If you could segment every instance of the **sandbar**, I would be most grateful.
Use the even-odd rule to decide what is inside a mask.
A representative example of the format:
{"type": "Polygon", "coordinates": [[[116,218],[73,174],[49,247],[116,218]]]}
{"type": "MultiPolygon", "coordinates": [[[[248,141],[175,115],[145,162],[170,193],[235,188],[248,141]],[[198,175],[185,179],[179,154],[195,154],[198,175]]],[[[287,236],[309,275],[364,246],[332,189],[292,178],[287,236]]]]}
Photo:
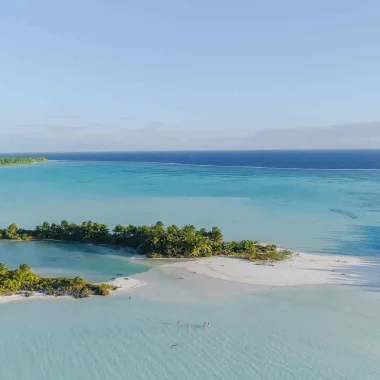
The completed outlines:
{"type": "Polygon", "coordinates": [[[375,287],[380,286],[380,261],[377,259],[348,256],[313,254],[295,252],[291,259],[273,263],[256,263],[234,257],[218,256],[209,258],[205,258],[162,265],[164,267],[183,268],[195,274],[206,275],[214,278],[253,285],[276,286],[312,285],[321,284],[336,284],[375,287]]]}

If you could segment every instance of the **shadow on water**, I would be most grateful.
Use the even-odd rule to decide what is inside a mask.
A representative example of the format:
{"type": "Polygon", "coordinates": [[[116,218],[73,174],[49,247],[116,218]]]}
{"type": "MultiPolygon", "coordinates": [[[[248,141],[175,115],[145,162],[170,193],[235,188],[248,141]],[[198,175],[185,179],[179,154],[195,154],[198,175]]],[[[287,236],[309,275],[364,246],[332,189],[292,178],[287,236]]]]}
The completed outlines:
{"type": "Polygon", "coordinates": [[[52,276],[60,275],[69,276],[81,276],[92,281],[97,282],[108,280],[113,278],[147,272],[150,268],[144,261],[132,259],[136,256],[133,251],[111,246],[105,246],[59,241],[54,241],[6,242],[0,241],[0,251],[1,261],[10,268],[16,268],[23,262],[27,263],[41,274],[52,276]]]}
{"type": "Polygon", "coordinates": [[[163,325],[171,326],[175,326],[179,328],[203,328],[206,327],[202,324],[191,324],[187,323],[169,322],[162,322],[163,325]]]}
{"type": "Polygon", "coordinates": [[[309,271],[326,272],[331,272],[330,280],[334,283],[341,286],[346,286],[363,288],[364,290],[380,292],[380,258],[373,258],[369,257],[365,259],[363,258],[356,263],[352,263],[352,259],[345,260],[344,256],[340,259],[336,260],[336,265],[329,266],[327,269],[322,269],[310,268],[309,271]]]}
{"type": "Polygon", "coordinates": [[[330,247],[318,251],[319,253],[348,255],[353,256],[376,257],[380,257],[380,226],[372,225],[373,226],[359,225],[350,226],[349,232],[345,231],[344,233],[337,233],[332,238],[327,240],[330,247]],[[349,235],[350,239],[346,239],[349,235]]]}
{"type": "Polygon", "coordinates": [[[139,254],[135,250],[128,248],[124,248],[116,246],[109,245],[95,244],[75,242],[54,240],[42,241],[38,241],[26,242],[20,242],[26,244],[35,243],[47,246],[52,248],[56,248],[68,252],[75,252],[79,251],[83,254],[91,254],[116,256],[125,257],[139,257],[139,254]]]}
{"type": "Polygon", "coordinates": [[[368,291],[373,291],[380,292],[380,260],[376,259],[370,260],[371,259],[365,261],[363,265],[352,265],[341,267],[337,270],[344,274],[344,279],[340,281],[342,281],[342,285],[346,286],[350,286],[359,287],[364,289],[368,291]]]}
{"type": "Polygon", "coordinates": [[[352,225],[348,233],[336,233],[335,236],[328,240],[329,248],[316,251],[315,253],[342,255],[337,261],[337,265],[330,268],[330,272],[335,272],[333,279],[334,282],[345,286],[351,286],[363,288],[369,291],[380,291],[380,226],[372,225],[373,226],[363,225],[362,226],[352,225]],[[349,264],[349,260],[345,260],[344,256],[358,256],[363,258],[361,264],[349,264]],[[348,235],[351,238],[347,239],[348,235]]]}
{"type": "Polygon", "coordinates": [[[333,208],[328,211],[335,213],[336,213],[349,218],[353,220],[359,219],[358,218],[355,214],[345,210],[334,208],[333,208]]]}

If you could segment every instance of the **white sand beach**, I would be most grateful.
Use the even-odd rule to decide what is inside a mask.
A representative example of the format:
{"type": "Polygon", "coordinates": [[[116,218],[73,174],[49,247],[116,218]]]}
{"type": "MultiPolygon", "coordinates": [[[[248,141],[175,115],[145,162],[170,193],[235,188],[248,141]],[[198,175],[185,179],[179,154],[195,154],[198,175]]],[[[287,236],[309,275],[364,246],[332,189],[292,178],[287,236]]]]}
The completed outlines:
{"type": "Polygon", "coordinates": [[[114,294],[115,292],[120,293],[127,292],[134,289],[147,285],[147,283],[143,281],[136,279],[132,277],[119,277],[106,283],[117,287],[119,287],[112,293],[114,294]]]}
{"type": "MultiPolygon", "coordinates": [[[[380,287],[380,259],[332,255],[310,254],[295,252],[291,259],[274,263],[257,263],[233,257],[218,256],[209,258],[203,258],[163,264],[160,268],[177,268],[185,270],[192,274],[205,275],[216,279],[230,281],[243,284],[274,287],[304,285],[329,284],[348,285],[374,287],[380,287]]],[[[117,287],[113,294],[125,293],[147,285],[145,281],[132,277],[118,277],[106,283],[117,287]]],[[[21,300],[47,298],[60,298],[39,293],[35,293],[30,297],[26,297],[22,294],[7,296],[0,296],[0,303],[21,300]]]]}
{"type": "Polygon", "coordinates": [[[0,304],[9,302],[25,300],[47,299],[48,298],[55,299],[55,298],[59,299],[64,298],[71,298],[68,296],[64,296],[56,297],[41,293],[34,293],[32,296],[28,297],[22,294],[15,294],[8,296],[0,296],[0,304]]]}
{"type": "Polygon", "coordinates": [[[271,264],[260,264],[232,257],[221,257],[203,258],[190,261],[186,261],[163,265],[162,267],[166,267],[183,268],[195,274],[205,275],[219,279],[254,285],[273,286],[287,286],[321,284],[339,284],[369,286],[380,286],[380,261],[377,259],[373,259],[345,256],[295,253],[291,259],[271,264]]]}

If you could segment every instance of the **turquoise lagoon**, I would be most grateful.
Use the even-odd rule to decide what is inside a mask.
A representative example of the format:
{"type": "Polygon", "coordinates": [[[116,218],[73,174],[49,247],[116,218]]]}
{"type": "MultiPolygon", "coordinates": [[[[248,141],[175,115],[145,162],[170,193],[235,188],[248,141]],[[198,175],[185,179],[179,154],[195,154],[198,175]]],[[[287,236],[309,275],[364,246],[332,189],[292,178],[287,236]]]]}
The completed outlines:
{"type": "MultiPolygon", "coordinates": [[[[79,275],[93,281],[104,281],[119,274],[128,275],[136,273],[150,285],[133,293],[131,301],[125,294],[105,298],[34,300],[0,304],[1,341],[0,348],[0,379],[77,380],[161,379],[324,380],[376,380],[380,378],[380,290],[363,287],[313,286],[272,289],[255,289],[249,286],[199,277],[196,281],[182,280],[153,264],[131,259],[113,248],[51,242],[1,243],[0,247],[0,261],[12,267],[26,261],[41,273],[79,275]],[[203,321],[211,321],[211,328],[202,328],[203,321]]],[[[0,225],[16,222],[20,226],[31,227],[43,221],[73,220],[78,222],[88,219],[104,222],[112,226],[116,224],[165,222],[209,227],[219,225],[227,238],[249,238],[272,242],[289,248],[315,252],[379,256],[380,244],[379,238],[380,184],[378,171],[279,170],[271,169],[206,167],[137,163],[51,162],[24,167],[0,168],[0,225]]]]}
{"type": "Polygon", "coordinates": [[[0,253],[1,261],[10,267],[16,267],[21,263],[27,263],[37,272],[43,275],[50,276],[81,276],[93,282],[98,282],[107,281],[114,277],[125,276],[141,273],[147,271],[149,267],[141,263],[136,263],[130,260],[131,253],[121,249],[116,249],[112,247],[105,247],[86,244],[67,243],[54,241],[36,242],[8,242],[0,240],[0,253]]]}
{"type": "Polygon", "coordinates": [[[113,226],[119,223],[126,224],[155,223],[158,219],[167,223],[188,224],[207,227],[218,225],[223,229],[226,238],[249,238],[276,243],[281,246],[306,251],[363,255],[378,255],[380,250],[380,171],[352,170],[290,170],[191,166],[118,162],[58,162],[28,166],[0,168],[0,226],[14,222],[25,227],[32,227],[45,220],[58,222],[63,219],[80,222],[84,219],[98,220],[113,226]]]}

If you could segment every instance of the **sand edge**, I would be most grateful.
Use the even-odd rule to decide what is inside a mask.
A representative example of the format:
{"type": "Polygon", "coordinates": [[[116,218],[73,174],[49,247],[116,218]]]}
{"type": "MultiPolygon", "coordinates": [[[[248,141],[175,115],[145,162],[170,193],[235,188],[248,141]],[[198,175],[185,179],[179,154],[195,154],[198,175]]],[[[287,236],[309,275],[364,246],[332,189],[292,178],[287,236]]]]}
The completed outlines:
{"type": "Polygon", "coordinates": [[[184,268],[195,274],[205,275],[219,279],[254,285],[279,286],[309,285],[320,284],[338,284],[362,286],[380,286],[380,261],[375,258],[368,258],[334,255],[310,254],[295,252],[291,259],[273,263],[257,263],[233,257],[219,256],[208,258],[203,258],[162,265],[162,267],[169,267],[184,268]]]}

